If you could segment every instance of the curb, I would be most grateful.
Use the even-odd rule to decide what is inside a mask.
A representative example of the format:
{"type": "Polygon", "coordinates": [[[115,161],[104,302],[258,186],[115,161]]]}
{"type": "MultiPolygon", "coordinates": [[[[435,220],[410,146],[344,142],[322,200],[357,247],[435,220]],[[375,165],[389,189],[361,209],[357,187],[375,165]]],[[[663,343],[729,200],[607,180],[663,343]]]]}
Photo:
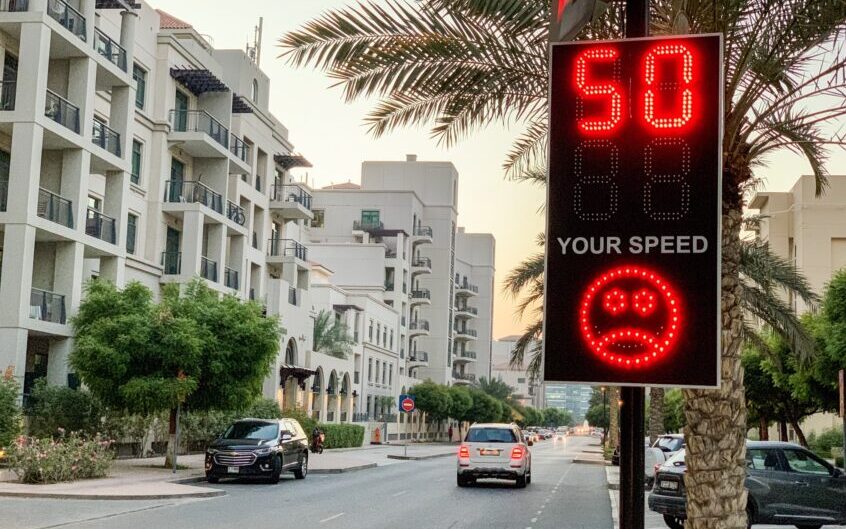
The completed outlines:
{"type": "Polygon", "coordinates": [[[456,455],[452,452],[446,453],[421,456],[409,456],[389,454],[386,458],[390,459],[403,460],[410,461],[427,460],[446,457],[452,456],[456,455]]]}
{"type": "Polygon", "coordinates": [[[594,459],[574,458],[572,463],[579,464],[585,464],[594,465],[607,466],[610,464],[604,460],[598,459],[594,459]]]}
{"type": "Polygon", "coordinates": [[[371,463],[355,466],[342,468],[328,469],[309,469],[309,474],[337,474],[360,471],[375,468],[378,466],[376,463],[371,463]]]}
{"type": "Polygon", "coordinates": [[[173,494],[143,495],[120,495],[106,494],[88,495],[57,493],[15,492],[0,492],[0,497],[32,498],[53,499],[82,500],[153,500],[218,497],[226,495],[226,491],[214,489],[210,489],[206,492],[185,493],[173,494]]]}

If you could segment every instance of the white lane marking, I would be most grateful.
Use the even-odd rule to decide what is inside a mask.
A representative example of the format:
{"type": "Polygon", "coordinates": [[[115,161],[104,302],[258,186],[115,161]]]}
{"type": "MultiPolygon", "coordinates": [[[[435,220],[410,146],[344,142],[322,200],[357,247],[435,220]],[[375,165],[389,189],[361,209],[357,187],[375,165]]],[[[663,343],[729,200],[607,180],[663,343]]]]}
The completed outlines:
{"type": "Polygon", "coordinates": [[[392,497],[397,497],[407,493],[408,491],[409,490],[405,490],[398,492],[392,495],[392,497]]]}
{"type": "Polygon", "coordinates": [[[342,513],[337,514],[324,519],[318,522],[322,524],[327,522],[341,517],[345,515],[346,514],[342,512],[342,513]]]}
{"type": "Polygon", "coordinates": [[[533,517],[530,521],[532,522],[530,523],[536,523],[538,518],[536,517],[534,519],[533,517]]]}
{"type": "Polygon", "coordinates": [[[539,515],[543,513],[542,512],[544,511],[541,510],[537,511],[538,516],[539,515]]]}

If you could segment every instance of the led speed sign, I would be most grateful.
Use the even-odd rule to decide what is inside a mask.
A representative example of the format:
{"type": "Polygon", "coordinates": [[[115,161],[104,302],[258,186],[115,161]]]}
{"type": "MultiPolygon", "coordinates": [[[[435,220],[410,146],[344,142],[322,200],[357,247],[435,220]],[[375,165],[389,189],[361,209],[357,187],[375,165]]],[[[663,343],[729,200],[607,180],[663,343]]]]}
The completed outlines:
{"type": "Polygon", "coordinates": [[[546,381],[602,384],[710,387],[719,385],[719,337],[722,79],[722,38],[718,35],[557,44],[552,47],[549,181],[544,345],[546,381]]]}

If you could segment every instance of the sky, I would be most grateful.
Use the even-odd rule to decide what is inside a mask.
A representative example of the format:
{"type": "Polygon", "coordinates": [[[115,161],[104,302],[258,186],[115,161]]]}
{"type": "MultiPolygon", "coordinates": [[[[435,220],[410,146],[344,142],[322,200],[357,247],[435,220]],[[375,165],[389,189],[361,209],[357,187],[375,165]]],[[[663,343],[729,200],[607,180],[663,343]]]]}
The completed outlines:
{"type": "MultiPolygon", "coordinates": [[[[271,79],[270,111],[290,130],[290,141],[315,167],[294,174],[305,178],[314,187],[349,181],[360,182],[360,164],[366,160],[404,160],[406,154],[417,154],[420,161],[452,161],[459,172],[459,224],[471,232],[489,232],[496,237],[496,292],[493,334],[495,338],[519,333],[526,324],[515,317],[515,301],[502,293],[502,281],[506,274],[525,257],[538,251],[534,238],[545,229],[541,207],[544,201],[544,190],[529,184],[505,179],[502,164],[511,144],[522,129],[498,125],[476,132],[450,149],[440,146],[429,136],[428,128],[402,129],[376,140],[368,134],[362,120],[374,102],[344,103],[340,89],[331,87],[332,81],[318,70],[289,67],[279,56],[278,39],[287,32],[298,28],[323,12],[350,4],[353,0],[240,0],[237,8],[211,9],[209,0],[148,0],[150,4],[192,24],[198,32],[210,36],[218,49],[244,48],[261,16],[265,18],[261,67],[271,79]]],[[[809,166],[800,158],[787,152],[770,157],[766,167],[756,170],[768,191],[787,191],[801,175],[810,172],[809,166]]],[[[846,157],[841,153],[831,160],[830,173],[846,174],[846,157]]]]}

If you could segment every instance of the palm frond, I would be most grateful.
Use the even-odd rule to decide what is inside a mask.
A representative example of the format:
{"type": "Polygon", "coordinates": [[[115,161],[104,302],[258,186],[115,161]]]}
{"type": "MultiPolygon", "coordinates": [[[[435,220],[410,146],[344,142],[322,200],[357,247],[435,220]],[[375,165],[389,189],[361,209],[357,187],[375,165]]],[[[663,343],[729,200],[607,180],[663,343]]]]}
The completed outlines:
{"type": "Polygon", "coordinates": [[[800,298],[812,309],[818,305],[820,298],[813,290],[807,278],[789,261],[772,253],[768,243],[759,241],[743,241],[741,245],[740,266],[741,273],[745,280],[754,282],[763,290],[771,294],[787,294],[800,298]]]}

